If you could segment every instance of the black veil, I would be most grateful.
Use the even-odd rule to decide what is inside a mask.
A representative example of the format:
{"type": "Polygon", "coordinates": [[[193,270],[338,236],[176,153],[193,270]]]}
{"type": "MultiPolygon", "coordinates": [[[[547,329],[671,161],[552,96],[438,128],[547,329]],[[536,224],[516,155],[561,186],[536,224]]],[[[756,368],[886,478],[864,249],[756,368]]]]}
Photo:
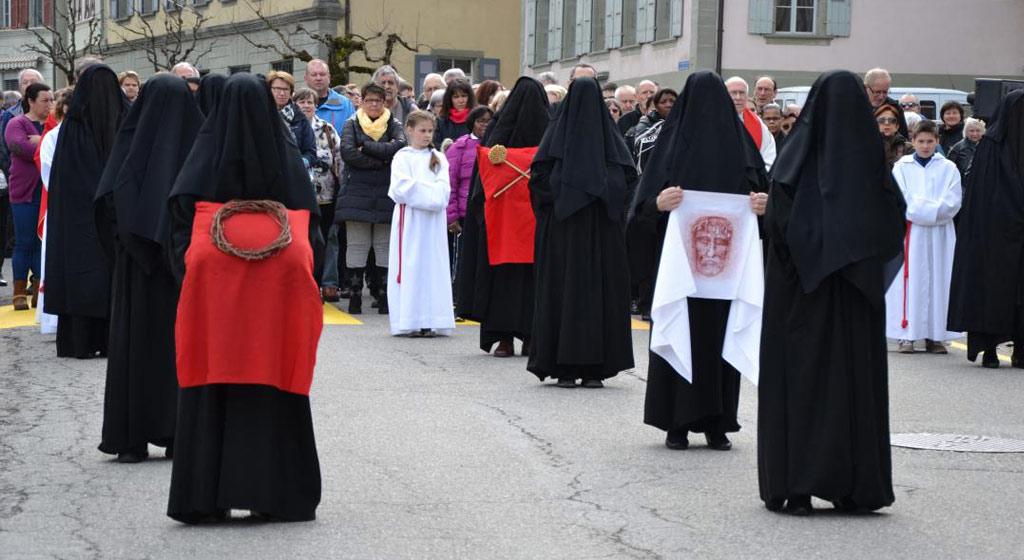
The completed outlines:
{"type": "Polygon", "coordinates": [[[621,219],[627,185],[625,168],[633,168],[633,160],[602,99],[600,87],[595,79],[587,77],[574,80],[556,119],[548,128],[534,159],[534,164],[551,161],[553,165],[549,181],[554,198],[554,214],[556,219],[563,220],[595,200],[603,201],[610,217],[616,221],[621,219]]]}
{"type": "Polygon", "coordinates": [[[169,74],[161,74],[147,80],[121,127],[97,191],[96,201],[112,194],[118,233],[134,235],[165,247],[168,239],[167,197],[204,121],[186,81],[169,74]]]}
{"type": "Polygon", "coordinates": [[[774,183],[792,192],[792,211],[789,218],[786,240],[805,292],[812,292],[826,276],[851,264],[873,257],[891,258],[899,253],[900,246],[892,246],[894,239],[902,239],[902,234],[892,231],[893,224],[903,224],[904,218],[890,215],[897,209],[890,200],[892,177],[885,163],[882,141],[861,81],[849,71],[831,71],[821,75],[813,85],[799,117],[772,169],[774,183]]]}

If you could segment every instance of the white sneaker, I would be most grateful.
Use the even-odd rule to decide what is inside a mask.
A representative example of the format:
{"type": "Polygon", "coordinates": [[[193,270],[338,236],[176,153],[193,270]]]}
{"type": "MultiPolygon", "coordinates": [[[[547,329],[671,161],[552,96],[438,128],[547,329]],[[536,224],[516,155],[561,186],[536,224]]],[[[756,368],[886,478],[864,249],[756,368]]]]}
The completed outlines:
{"type": "Polygon", "coordinates": [[[900,353],[911,354],[915,352],[914,347],[913,341],[905,340],[900,340],[898,343],[898,352],[900,353]]]}

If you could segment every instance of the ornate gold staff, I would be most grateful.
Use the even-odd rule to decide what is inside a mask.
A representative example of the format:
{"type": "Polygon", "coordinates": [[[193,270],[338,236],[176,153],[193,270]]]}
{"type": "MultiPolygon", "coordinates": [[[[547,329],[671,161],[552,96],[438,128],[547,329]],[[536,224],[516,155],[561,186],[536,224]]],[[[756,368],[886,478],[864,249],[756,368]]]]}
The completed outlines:
{"type": "Polygon", "coordinates": [[[493,194],[493,199],[498,197],[517,183],[521,179],[530,179],[530,174],[511,162],[507,160],[508,153],[507,148],[503,145],[498,144],[492,147],[489,152],[488,157],[489,161],[495,165],[503,164],[507,165],[519,173],[520,176],[516,178],[493,194]]]}

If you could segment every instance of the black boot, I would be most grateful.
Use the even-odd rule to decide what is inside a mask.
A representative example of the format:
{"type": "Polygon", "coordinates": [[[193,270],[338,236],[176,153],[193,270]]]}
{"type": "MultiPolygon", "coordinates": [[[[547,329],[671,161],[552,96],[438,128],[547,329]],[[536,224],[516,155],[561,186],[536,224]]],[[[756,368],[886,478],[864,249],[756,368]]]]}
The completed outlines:
{"type": "Polygon", "coordinates": [[[363,268],[352,268],[350,279],[350,291],[348,313],[354,315],[362,313],[363,270],[363,268]]]}
{"type": "Polygon", "coordinates": [[[379,290],[376,299],[379,314],[385,315],[389,314],[389,309],[387,293],[388,269],[387,267],[377,267],[377,278],[383,282],[383,289],[379,290]]]}
{"type": "Polygon", "coordinates": [[[994,348],[985,350],[982,355],[982,367],[994,369],[999,368],[999,361],[996,350],[994,348]]]}

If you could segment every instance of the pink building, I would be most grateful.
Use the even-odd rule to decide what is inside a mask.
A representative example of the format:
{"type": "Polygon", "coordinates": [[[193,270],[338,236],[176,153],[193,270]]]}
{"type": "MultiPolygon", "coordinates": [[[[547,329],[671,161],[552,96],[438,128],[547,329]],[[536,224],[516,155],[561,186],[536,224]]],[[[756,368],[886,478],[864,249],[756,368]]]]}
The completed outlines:
{"type": "Polygon", "coordinates": [[[668,87],[681,87],[689,71],[720,68],[723,76],[740,75],[751,81],[764,73],[774,76],[781,87],[810,84],[823,70],[842,68],[859,73],[876,66],[887,68],[894,75],[894,85],[941,87],[972,91],[974,77],[1024,78],[1024,0],[756,0],[524,0],[524,73],[536,75],[550,70],[563,82],[574,64],[584,61],[598,68],[601,77],[625,84],[648,78],[668,87]]]}

